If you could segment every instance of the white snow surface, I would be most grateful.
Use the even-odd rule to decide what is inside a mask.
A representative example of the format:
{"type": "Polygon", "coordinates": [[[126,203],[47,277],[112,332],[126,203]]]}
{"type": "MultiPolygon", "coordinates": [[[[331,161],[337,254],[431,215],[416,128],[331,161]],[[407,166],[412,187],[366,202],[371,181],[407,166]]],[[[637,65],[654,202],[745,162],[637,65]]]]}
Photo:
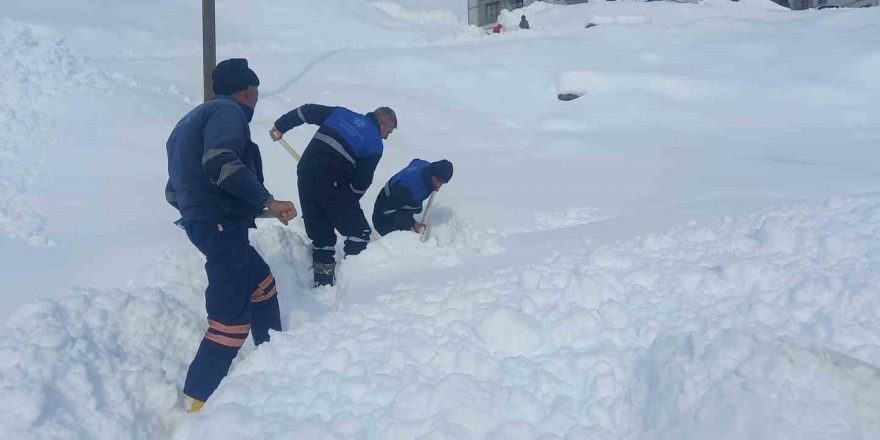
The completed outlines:
{"type": "MultiPolygon", "coordinates": [[[[219,58],[247,57],[263,83],[251,132],[263,153],[268,187],[277,198],[296,200],[294,161],[265,135],[275,118],[305,102],[340,105],[364,112],[385,104],[397,110],[401,127],[391,136],[363,208],[369,214],[381,184],[413,158],[452,160],[456,176],[437,194],[427,242],[410,233],[392,233],[340,263],[338,287],[312,289],[308,240],[300,220],[286,227],[264,219],[250,237],[277,277],[284,329],[258,349],[248,344],[201,413],[185,415],[180,388],[205,327],[203,258],[172,223],[177,213],[164,203],[165,139],[178,118],[201,100],[200,1],[54,1],[4,3],[0,32],[0,259],[0,304],[8,333],[0,348],[0,438],[33,439],[282,439],[777,439],[880,438],[880,180],[879,176],[880,8],[791,12],[769,1],[601,2],[566,7],[539,3],[500,15],[506,31],[494,36],[464,24],[464,0],[267,0],[217,3],[219,58]],[[560,92],[584,95],[567,103],[555,99],[560,92]],[[515,28],[524,13],[533,29],[515,28]]],[[[296,129],[285,137],[302,150],[315,127],[296,129]]]]}

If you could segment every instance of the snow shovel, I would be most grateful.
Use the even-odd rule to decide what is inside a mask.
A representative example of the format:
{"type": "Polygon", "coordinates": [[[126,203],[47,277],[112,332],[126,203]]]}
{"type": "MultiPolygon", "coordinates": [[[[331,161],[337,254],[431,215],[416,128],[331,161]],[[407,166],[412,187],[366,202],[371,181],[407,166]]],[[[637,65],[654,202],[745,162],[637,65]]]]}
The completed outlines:
{"type": "Polygon", "coordinates": [[[436,191],[433,191],[430,196],[422,218],[421,223],[426,225],[420,234],[420,242],[425,242],[428,236],[427,232],[428,228],[428,219],[429,211],[431,207],[435,194],[436,196],[436,191]]]}
{"type": "MultiPolygon", "coordinates": [[[[283,138],[278,139],[282,145],[290,154],[297,162],[300,161],[301,157],[283,138]]],[[[275,218],[275,216],[271,214],[268,210],[263,210],[256,218],[275,218]]]]}

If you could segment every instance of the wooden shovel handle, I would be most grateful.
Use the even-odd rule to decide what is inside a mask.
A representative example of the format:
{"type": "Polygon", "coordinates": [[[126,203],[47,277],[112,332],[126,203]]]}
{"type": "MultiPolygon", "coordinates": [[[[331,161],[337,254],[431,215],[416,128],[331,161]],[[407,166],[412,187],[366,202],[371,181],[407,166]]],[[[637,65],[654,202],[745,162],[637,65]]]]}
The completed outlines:
{"type": "Polygon", "coordinates": [[[301,157],[283,138],[279,138],[278,140],[289,153],[293,156],[296,161],[300,161],[301,157]]]}
{"type": "Polygon", "coordinates": [[[433,191],[430,196],[422,218],[421,223],[426,225],[420,234],[420,241],[424,241],[426,232],[428,227],[428,217],[436,191],[433,191]]]}

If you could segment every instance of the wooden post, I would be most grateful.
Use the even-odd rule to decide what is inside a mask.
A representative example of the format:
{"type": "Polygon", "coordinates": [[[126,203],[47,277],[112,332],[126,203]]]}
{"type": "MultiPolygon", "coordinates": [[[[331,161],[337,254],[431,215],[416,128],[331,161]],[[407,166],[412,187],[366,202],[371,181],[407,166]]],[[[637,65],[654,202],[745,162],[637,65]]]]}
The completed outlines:
{"type": "Polygon", "coordinates": [[[215,24],[215,0],[202,0],[203,49],[203,73],[204,95],[205,102],[214,96],[212,88],[211,74],[216,64],[216,47],[215,24]]]}

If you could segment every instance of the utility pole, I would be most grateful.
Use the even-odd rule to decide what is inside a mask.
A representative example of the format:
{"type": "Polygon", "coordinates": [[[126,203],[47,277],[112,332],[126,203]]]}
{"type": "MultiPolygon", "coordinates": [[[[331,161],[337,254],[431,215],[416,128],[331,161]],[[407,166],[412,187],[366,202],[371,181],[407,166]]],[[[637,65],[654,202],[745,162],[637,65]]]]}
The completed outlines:
{"type": "Polygon", "coordinates": [[[216,47],[215,24],[215,0],[202,0],[202,16],[203,38],[203,73],[204,95],[205,102],[214,97],[212,87],[211,73],[216,65],[216,47]]]}

